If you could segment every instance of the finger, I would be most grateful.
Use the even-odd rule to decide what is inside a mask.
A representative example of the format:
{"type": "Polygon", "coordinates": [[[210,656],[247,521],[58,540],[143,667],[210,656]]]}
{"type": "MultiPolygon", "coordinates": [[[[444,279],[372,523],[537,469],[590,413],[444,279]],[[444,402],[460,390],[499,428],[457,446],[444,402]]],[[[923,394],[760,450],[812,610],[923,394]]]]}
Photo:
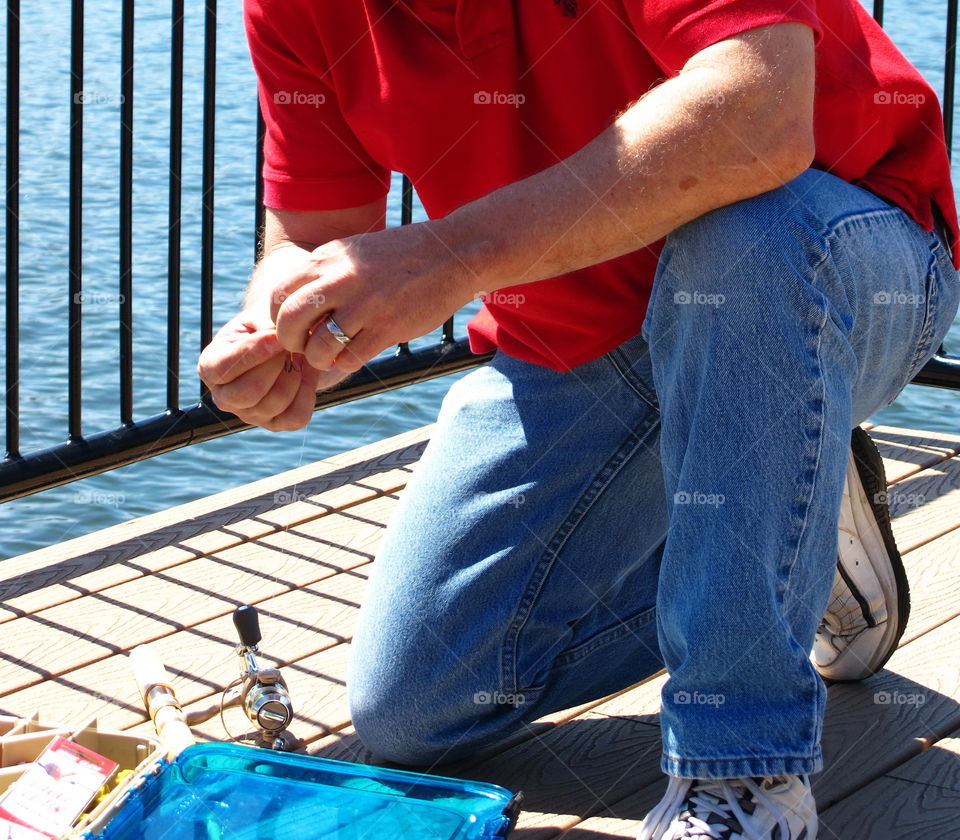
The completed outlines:
{"type": "Polygon", "coordinates": [[[268,393],[253,407],[259,414],[272,418],[284,412],[295,398],[302,381],[300,371],[293,369],[286,369],[277,379],[268,393]]]}
{"type": "Polygon", "coordinates": [[[361,368],[386,348],[391,346],[392,342],[385,343],[381,340],[377,340],[373,331],[361,330],[355,338],[347,345],[342,350],[336,357],[333,363],[335,368],[348,374],[355,372],[361,368]]]}
{"type": "Polygon", "coordinates": [[[274,282],[270,297],[270,309],[272,321],[276,322],[278,312],[284,302],[303,286],[319,279],[320,271],[318,260],[311,255],[299,261],[294,266],[284,267],[281,279],[274,282]]]}
{"type": "Polygon", "coordinates": [[[302,381],[293,399],[284,411],[271,419],[266,427],[272,431],[295,431],[307,425],[312,417],[316,400],[316,388],[310,382],[302,381]]]}
{"type": "Polygon", "coordinates": [[[225,384],[210,390],[219,408],[236,413],[241,410],[253,408],[266,397],[282,374],[287,357],[286,353],[281,353],[225,384]]]}
{"type": "MultiPolygon", "coordinates": [[[[345,345],[335,337],[328,325],[329,319],[325,318],[313,328],[303,352],[308,364],[319,370],[328,370],[349,344],[345,345]]],[[[347,328],[335,319],[335,325],[347,335],[351,335],[347,328]]]]}
{"type": "Polygon", "coordinates": [[[292,352],[303,353],[308,340],[310,332],[321,319],[328,315],[332,307],[327,305],[327,297],[318,290],[313,283],[300,288],[283,300],[275,316],[278,339],[283,347],[292,352]]]}
{"type": "Polygon", "coordinates": [[[210,387],[229,383],[273,358],[281,355],[283,351],[275,332],[266,330],[247,334],[239,333],[232,337],[217,337],[202,351],[198,364],[198,375],[210,387]]]}

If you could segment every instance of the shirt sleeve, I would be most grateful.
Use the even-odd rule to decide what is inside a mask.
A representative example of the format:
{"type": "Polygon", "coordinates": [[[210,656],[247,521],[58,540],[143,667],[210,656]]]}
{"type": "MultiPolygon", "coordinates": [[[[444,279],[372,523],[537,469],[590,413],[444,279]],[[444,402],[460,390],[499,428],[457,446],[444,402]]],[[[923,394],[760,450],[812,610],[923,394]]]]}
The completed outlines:
{"type": "Polygon", "coordinates": [[[703,2],[699,0],[624,0],[628,15],[639,38],[658,65],[670,76],[677,74],[690,58],[703,49],[725,39],[757,27],[787,22],[801,22],[811,27],[818,42],[821,35],[821,25],[816,9],[816,0],[776,0],[772,2],[761,0],[720,0],[716,2],[703,2]]]}
{"type": "Polygon", "coordinates": [[[360,144],[341,112],[335,91],[324,80],[323,54],[318,38],[287,3],[272,4],[265,0],[244,0],[244,21],[251,56],[258,83],[259,100],[265,124],[263,180],[265,206],[285,210],[332,210],[364,205],[382,198],[389,190],[390,172],[375,161],[360,144]]]}

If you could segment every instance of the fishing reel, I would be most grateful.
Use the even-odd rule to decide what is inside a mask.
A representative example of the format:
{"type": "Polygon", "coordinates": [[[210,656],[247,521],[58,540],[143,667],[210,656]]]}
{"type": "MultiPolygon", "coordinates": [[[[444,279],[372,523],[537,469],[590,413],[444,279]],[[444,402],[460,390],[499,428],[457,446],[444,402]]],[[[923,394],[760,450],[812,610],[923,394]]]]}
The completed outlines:
{"type": "Polygon", "coordinates": [[[230,734],[223,719],[224,710],[238,705],[256,730],[258,745],[279,750],[291,750],[296,748],[299,742],[287,729],[293,718],[293,709],[288,689],[278,668],[261,668],[257,659],[261,637],[258,613],[254,606],[244,605],[234,610],[233,619],[240,641],[236,651],[241,661],[241,676],[225,688],[218,703],[204,709],[186,712],[186,723],[191,726],[204,722],[219,714],[225,730],[230,734]]]}

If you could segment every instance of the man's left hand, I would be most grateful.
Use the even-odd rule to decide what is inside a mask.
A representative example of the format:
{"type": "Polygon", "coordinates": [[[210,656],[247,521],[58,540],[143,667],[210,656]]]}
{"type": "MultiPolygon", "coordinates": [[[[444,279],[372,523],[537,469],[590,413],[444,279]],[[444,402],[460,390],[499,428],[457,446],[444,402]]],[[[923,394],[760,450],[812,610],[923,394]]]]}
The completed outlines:
{"type": "Polygon", "coordinates": [[[335,240],[316,248],[302,270],[273,288],[271,308],[280,344],[291,352],[304,354],[309,365],[324,371],[333,366],[345,372],[354,372],[381,351],[393,345],[416,338],[437,327],[480,292],[471,272],[432,230],[429,221],[335,240]],[[341,344],[324,323],[329,317],[351,339],[348,345],[341,344]]]}

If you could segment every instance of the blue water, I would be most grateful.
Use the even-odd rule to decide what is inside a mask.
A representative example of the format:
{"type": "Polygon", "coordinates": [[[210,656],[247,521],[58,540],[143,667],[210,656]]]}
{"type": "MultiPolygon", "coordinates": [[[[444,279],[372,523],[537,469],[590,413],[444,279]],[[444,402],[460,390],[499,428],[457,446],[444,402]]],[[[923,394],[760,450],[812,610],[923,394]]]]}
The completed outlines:
{"type": "MultiPolygon", "coordinates": [[[[447,377],[319,412],[305,431],[278,435],[256,429],[184,449],[0,506],[0,558],[18,554],[207,495],[433,421],[442,396],[455,377],[447,377]]],[[[58,443],[66,438],[67,197],[69,125],[69,3],[64,0],[31,0],[22,10],[21,217],[21,433],[24,452],[58,443]]],[[[84,138],[84,430],[88,433],[118,426],[117,340],[119,87],[120,12],[117,0],[86,0],[84,138]]],[[[135,417],[148,417],[165,409],[165,355],[169,93],[169,2],[138,0],[136,12],[134,250],[135,417]]],[[[241,0],[220,0],[218,25],[215,307],[216,326],[235,313],[251,267],[253,244],[255,89],[241,23],[241,0]]],[[[200,386],[193,372],[199,350],[199,265],[203,23],[202,4],[187,3],[185,29],[181,350],[181,401],[185,406],[196,400],[200,386]]],[[[935,0],[892,0],[886,12],[887,30],[938,91],[942,88],[943,3],[935,0]]],[[[912,386],[875,420],[935,430],[956,431],[960,394],[912,386]]],[[[399,223],[398,183],[390,198],[390,222],[399,223]]],[[[5,33],[0,39],[0,85],[5,84],[5,33]]],[[[960,340],[947,345],[960,351],[960,340]]]]}

